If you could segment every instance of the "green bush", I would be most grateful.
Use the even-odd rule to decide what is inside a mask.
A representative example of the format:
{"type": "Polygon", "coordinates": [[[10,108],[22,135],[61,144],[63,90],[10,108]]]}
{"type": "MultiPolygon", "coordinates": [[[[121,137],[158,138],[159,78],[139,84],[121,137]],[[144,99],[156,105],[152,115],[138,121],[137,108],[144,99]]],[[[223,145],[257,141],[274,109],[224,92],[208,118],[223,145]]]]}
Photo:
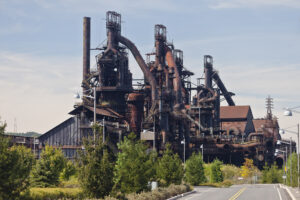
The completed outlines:
{"type": "Polygon", "coordinates": [[[239,176],[240,172],[240,168],[236,166],[232,165],[223,165],[221,169],[222,172],[225,180],[227,179],[228,180],[236,180],[239,176]]]}
{"type": "Polygon", "coordinates": [[[265,183],[282,183],[283,179],[282,181],[282,170],[278,169],[277,165],[275,163],[270,167],[268,167],[267,164],[264,166],[264,170],[262,172],[262,182],[265,183]]]}
{"type": "Polygon", "coordinates": [[[170,144],[166,144],[166,149],[164,152],[162,157],[158,160],[158,164],[156,168],[156,174],[160,185],[164,186],[168,186],[173,183],[178,185],[181,184],[184,173],[182,162],[177,154],[173,154],[172,150],[170,148],[170,144]]]}
{"type": "Polygon", "coordinates": [[[223,181],[223,175],[221,169],[222,164],[223,164],[220,160],[216,159],[212,162],[212,163],[210,167],[211,167],[211,175],[210,173],[211,177],[210,180],[212,183],[221,182],[223,181]]]}
{"type": "Polygon", "coordinates": [[[193,185],[198,185],[202,183],[206,182],[206,178],[204,172],[203,162],[201,154],[197,154],[193,153],[191,157],[186,161],[185,174],[185,180],[189,183],[193,185]]]}
{"type": "Polygon", "coordinates": [[[26,191],[29,185],[29,176],[34,160],[31,150],[23,146],[17,146],[9,147],[9,139],[4,136],[5,124],[0,124],[0,200],[13,199],[19,199],[20,193],[26,191]]]}
{"type": "Polygon", "coordinates": [[[32,185],[36,187],[51,187],[58,186],[60,182],[59,178],[61,173],[64,168],[66,161],[61,149],[51,147],[51,146],[46,145],[44,150],[42,152],[40,157],[32,171],[32,185]]]}
{"type": "Polygon", "coordinates": [[[49,200],[66,199],[75,200],[80,199],[84,199],[84,194],[80,188],[31,188],[29,194],[24,194],[24,195],[23,199],[34,200],[49,200]]]}
{"type": "MultiPolygon", "coordinates": [[[[164,200],[177,195],[187,192],[192,190],[193,189],[189,186],[191,185],[176,185],[172,184],[169,187],[165,188],[158,188],[152,191],[148,192],[143,192],[139,194],[133,193],[135,194],[130,194],[126,195],[126,198],[129,200],[164,200]]],[[[106,198],[105,200],[107,200],[106,198]]]]}

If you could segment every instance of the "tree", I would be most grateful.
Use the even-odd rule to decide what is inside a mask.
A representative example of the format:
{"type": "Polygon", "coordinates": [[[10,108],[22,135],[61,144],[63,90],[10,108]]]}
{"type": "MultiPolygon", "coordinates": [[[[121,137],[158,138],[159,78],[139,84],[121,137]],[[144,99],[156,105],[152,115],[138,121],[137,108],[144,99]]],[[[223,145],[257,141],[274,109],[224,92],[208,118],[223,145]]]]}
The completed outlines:
{"type": "Polygon", "coordinates": [[[46,145],[44,150],[42,152],[40,158],[33,169],[32,174],[32,183],[34,186],[43,187],[49,187],[56,186],[59,184],[59,180],[60,174],[64,168],[66,161],[61,149],[57,149],[50,146],[46,145]]]}
{"type": "Polygon", "coordinates": [[[246,158],[244,164],[243,162],[243,166],[241,168],[241,175],[243,178],[247,178],[252,177],[254,173],[256,168],[254,167],[253,160],[251,159],[246,158]]]}
{"type": "Polygon", "coordinates": [[[60,179],[63,180],[69,180],[71,176],[75,174],[76,173],[76,169],[73,163],[72,164],[72,160],[71,162],[70,160],[66,162],[65,166],[60,175],[60,179]]]}
{"type": "Polygon", "coordinates": [[[262,182],[265,183],[282,183],[282,170],[278,169],[277,165],[275,163],[269,167],[266,163],[262,172],[262,182]]]}
{"type": "Polygon", "coordinates": [[[193,153],[191,157],[186,161],[185,176],[186,181],[193,185],[198,185],[202,183],[206,182],[206,178],[204,172],[203,162],[201,154],[197,154],[193,153]]]}
{"type": "Polygon", "coordinates": [[[212,162],[211,167],[211,175],[210,180],[212,183],[221,182],[223,181],[223,175],[221,169],[222,164],[223,164],[220,160],[216,159],[212,162]]]}
{"type": "MultiPolygon", "coordinates": [[[[84,150],[79,152],[79,157],[77,162],[78,164],[79,181],[81,186],[83,190],[89,197],[96,198],[102,198],[110,193],[112,189],[113,185],[113,176],[114,158],[112,154],[108,150],[107,145],[103,144],[102,136],[96,137],[95,143],[92,137],[87,138],[83,140],[84,146],[84,150]]],[[[93,128],[95,130],[98,136],[101,131],[100,125],[95,125],[93,128]]]]}
{"type": "Polygon", "coordinates": [[[9,139],[4,136],[4,132],[6,124],[0,123],[0,200],[9,199],[19,199],[20,193],[27,190],[29,185],[29,176],[31,168],[34,161],[34,157],[30,149],[22,146],[17,146],[9,147],[9,139]]]}
{"type": "Polygon", "coordinates": [[[297,174],[298,169],[297,171],[297,154],[295,153],[291,153],[287,161],[287,177],[286,182],[289,186],[296,187],[298,184],[298,178],[297,178],[299,174],[298,172],[297,174]],[[291,176],[292,174],[292,180],[291,178],[290,174],[291,176]]]}
{"type": "Polygon", "coordinates": [[[158,164],[156,170],[157,177],[160,183],[160,185],[167,186],[168,186],[172,183],[177,184],[181,184],[184,173],[182,162],[179,157],[178,154],[173,154],[172,150],[170,148],[170,144],[166,144],[166,150],[164,151],[163,156],[159,159],[158,164]]]}
{"type": "Polygon", "coordinates": [[[115,174],[114,181],[114,190],[123,193],[141,192],[148,189],[148,183],[153,177],[155,172],[153,167],[155,159],[155,155],[150,153],[146,153],[147,147],[142,142],[141,140],[135,140],[136,136],[132,132],[129,136],[124,138],[124,141],[123,141],[117,145],[120,151],[117,156],[117,159],[115,167],[114,176],[115,174]]]}

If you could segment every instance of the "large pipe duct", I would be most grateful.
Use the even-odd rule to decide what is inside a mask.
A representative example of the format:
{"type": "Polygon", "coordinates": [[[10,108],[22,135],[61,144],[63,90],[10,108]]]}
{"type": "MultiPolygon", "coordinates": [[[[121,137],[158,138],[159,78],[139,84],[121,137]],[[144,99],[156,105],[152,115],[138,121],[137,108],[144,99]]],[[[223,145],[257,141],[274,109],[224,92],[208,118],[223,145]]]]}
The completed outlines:
{"type": "Polygon", "coordinates": [[[126,46],[131,52],[141,69],[144,75],[144,76],[149,82],[151,86],[151,90],[152,102],[154,104],[157,98],[156,83],[156,81],[154,77],[151,73],[142,57],[139,52],[136,46],[131,41],[124,37],[120,35],[117,36],[119,42],[126,46]]]}
{"type": "Polygon", "coordinates": [[[212,76],[212,77],[220,89],[229,106],[235,106],[235,103],[232,98],[230,93],[227,90],[224,84],[221,80],[217,72],[214,72],[212,76]]]}
{"type": "Polygon", "coordinates": [[[83,80],[84,82],[87,78],[88,73],[89,75],[90,69],[90,17],[84,17],[83,20],[83,80]]]}
{"type": "Polygon", "coordinates": [[[181,84],[182,84],[179,72],[173,57],[172,50],[168,47],[166,47],[166,60],[169,67],[174,69],[175,77],[173,80],[173,84],[176,97],[176,103],[178,104],[175,106],[179,108],[182,103],[181,88],[181,84]]]}

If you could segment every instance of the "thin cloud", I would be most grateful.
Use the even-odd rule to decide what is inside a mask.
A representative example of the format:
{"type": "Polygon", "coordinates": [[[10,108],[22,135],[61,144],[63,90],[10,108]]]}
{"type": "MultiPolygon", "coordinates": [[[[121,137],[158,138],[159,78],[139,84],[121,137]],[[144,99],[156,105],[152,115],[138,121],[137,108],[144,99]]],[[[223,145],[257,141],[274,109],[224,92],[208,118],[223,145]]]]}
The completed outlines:
{"type": "Polygon", "coordinates": [[[217,0],[210,4],[210,6],[211,8],[216,9],[226,9],[245,8],[251,8],[275,6],[283,6],[293,8],[300,8],[300,2],[297,0],[217,0]]]}

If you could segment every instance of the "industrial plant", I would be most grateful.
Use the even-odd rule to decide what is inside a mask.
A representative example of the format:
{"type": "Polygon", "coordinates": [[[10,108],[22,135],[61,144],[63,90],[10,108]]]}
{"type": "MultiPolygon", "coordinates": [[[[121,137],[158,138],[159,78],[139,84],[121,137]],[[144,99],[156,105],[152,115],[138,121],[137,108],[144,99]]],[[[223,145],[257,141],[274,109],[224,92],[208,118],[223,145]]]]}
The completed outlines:
{"type": "MultiPolygon", "coordinates": [[[[272,113],[273,100],[269,95],[266,100],[266,117],[258,119],[254,119],[250,105],[235,105],[233,88],[227,88],[216,68],[215,68],[212,55],[205,55],[203,59],[203,66],[196,66],[204,69],[203,78],[198,78],[196,83],[192,83],[191,78],[195,74],[184,66],[183,51],[176,48],[176,45],[168,41],[166,26],[157,23],[154,27],[154,52],[147,53],[144,59],[137,47],[130,39],[123,36],[121,30],[121,14],[109,10],[106,14],[106,31],[107,35],[106,44],[99,48],[91,49],[91,20],[88,16],[83,18],[83,69],[81,102],[74,105],[74,109],[69,112],[71,117],[39,137],[39,149],[43,148],[46,144],[62,148],[65,156],[71,159],[76,156],[76,152],[82,150],[82,138],[90,136],[99,137],[99,132],[95,135],[91,126],[95,123],[100,124],[103,128],[101,135],[112,151],[117,152],[117,143],[130,133],[134,132],[138,139],[145,141],[149,148],[155,150],[160,154],[165,148],[167,143],[171,144],[173,151],[179,154],[184,161],[194,152],[202,153],[205,162],[210,162],[217,158],[225,163],[229,163],[241,166],[245,158],[251,158],[260,169],[267,163],[271,164],[275,162],[281,167],[284,159],[283,155],[275,155],[275,149],[285,148],[285,143],[280,144],[276,141],[281,140],[279,132],[279,125],[276,118],[272,113]],[[143,74],[143,79],[134,79],[130,70],[128,53],[132,54],[143,74]],[[90,54],[91,50],[97,51],[96,60],[97,68],[93,71],[90,66],[90,54]],[[228,102],[226,106],[220,106],[222,100],[228,102]]],[[[295,151],[295,142],[289,147],[290,152],[295,151]]]]}

